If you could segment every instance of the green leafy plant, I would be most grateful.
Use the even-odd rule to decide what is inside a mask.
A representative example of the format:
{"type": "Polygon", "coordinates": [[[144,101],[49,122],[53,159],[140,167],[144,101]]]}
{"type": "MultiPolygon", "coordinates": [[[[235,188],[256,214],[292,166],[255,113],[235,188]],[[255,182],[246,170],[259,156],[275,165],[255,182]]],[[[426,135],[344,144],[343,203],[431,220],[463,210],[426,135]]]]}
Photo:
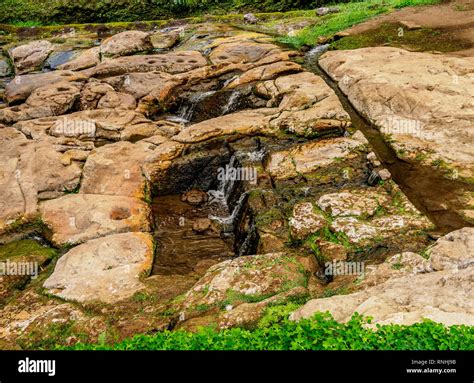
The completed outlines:
{"type": "Polygon", "coordinates": [[[138,335],[113,345],[79,343],[67,349],[84,350],[102,350],[106,349],[121,350],[474,350],[474,327],[462,325],[447,327],[441,324],[428,320],[408,326],[404,325],[370,325],[370,318],[365,318],[356,313],[347,323],[339,323],[328,313],[316,313],[313,317],[296,321],[291,320],[287,317],[297,306],[293,304],[282,306],[270,307],[256,328],[252,329],[234,328],[219,331],[213,328],[202,328],[194,333],[182,330],[161,332],[151,335],[138,335]]]}

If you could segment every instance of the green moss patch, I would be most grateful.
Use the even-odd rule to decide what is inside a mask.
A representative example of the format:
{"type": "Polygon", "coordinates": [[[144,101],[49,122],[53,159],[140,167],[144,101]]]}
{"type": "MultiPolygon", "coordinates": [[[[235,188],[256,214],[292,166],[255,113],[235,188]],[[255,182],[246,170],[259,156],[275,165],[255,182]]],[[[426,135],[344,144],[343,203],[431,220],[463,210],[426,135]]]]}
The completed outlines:
{"type": "Polygon", "coordinates": [[[413,30],[409,30],[398,24],[383,24],[377,28],[354,36],[347,36],[331,44],[331,48],[340,50],[364,48],[364,47],[385,46],[399,47],[419,51],[433,51],[448,52],[457,51],[470,48],[471,44],[466,41],[460,40],[447,31],[424,28],[413,30]]]}

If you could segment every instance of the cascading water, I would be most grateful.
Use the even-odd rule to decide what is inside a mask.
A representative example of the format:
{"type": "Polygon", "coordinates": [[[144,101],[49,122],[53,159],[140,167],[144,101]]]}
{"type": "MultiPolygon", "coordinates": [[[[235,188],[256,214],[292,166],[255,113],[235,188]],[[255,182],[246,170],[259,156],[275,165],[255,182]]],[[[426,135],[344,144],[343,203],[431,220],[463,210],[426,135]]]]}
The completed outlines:
{"type": "Polygon", "coordinates": [[[182,106],[178,112],[178,119],[185,123],[192,121],[193,116],[197,106],[201,102],[209,97],[210,97],[216,93],[216,91],[209,91],[207,92],[199,93],[191,96],[189,99],[189,102],[187,102],[182,106]]]}
{"type": "Polygon", "coordinates": [[[212,204],[216,205],[219,211],[224,211],[228,213],[228,215],[224,216],[209,215],[209,219],[213,220],[222,225],[224,232],[228,233],[233,231],[235,222],[239,216],[245,204],[247,196],[247,192],[242,193],[231,212],[230,205],[230,201],[236,186],[236,177],[232,176],[232,173],[236,174],[237,170],[238,160],[237,156],[233,155],[225,169],[224,172],[220,173],[219,181],[217,189],[208,191],[209,200],[207,204],[212,204]]]}
{"type": "Polygon", "coordinates": [[[318,59],[320,55],[321,55],[329,48],[329,44],[320,44],[322,45],[317,45],[309,51],[307,53],[307,58],[314,60],[318,59]]]}
{"type": "Polygon", "coordinates": [[[231,94],[226,104],[223,106],[221,115],[222,114],[223,115],[233,112],[237,109],[238,102],[240,98],[241,94],[238,90],[234,90],[231,94]]]}

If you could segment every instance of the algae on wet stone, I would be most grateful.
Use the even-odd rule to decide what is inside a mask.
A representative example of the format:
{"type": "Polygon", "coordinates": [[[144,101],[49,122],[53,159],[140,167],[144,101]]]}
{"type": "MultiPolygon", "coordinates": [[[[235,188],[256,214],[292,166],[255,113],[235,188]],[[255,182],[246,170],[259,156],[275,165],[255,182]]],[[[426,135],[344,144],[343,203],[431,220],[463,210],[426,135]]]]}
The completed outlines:
{"type": "Polygon", "coordinates": [[[32,239],[26,239],[22,240],[16,241],[0,246],[0,303],[7,299],[13,294],[16,289],[21,289],[29,282],[31,278],[36,278],[46,264],[50,262],[58,253],[55,249],[45,246],[32,239]]]}

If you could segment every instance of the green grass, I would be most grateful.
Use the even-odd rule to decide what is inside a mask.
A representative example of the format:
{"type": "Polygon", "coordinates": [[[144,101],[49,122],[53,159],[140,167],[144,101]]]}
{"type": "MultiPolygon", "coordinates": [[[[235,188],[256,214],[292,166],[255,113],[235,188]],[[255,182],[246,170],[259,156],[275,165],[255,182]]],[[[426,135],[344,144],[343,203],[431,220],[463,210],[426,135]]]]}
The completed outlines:
{"type": "Polygon", "coordinates": [[[296,48],[300,48],[304,45],[315,46],[320,36],[331,37],[336,33],[360,23],[380,14],[386,13],[392,10],[409,6],[414,6],[436,4],[441,0],[367,0],[362,2],[352,2],[345,4],[335,4],[339,7],[340,12],[322,17],[320,22],[316,25],[302,29],[296,36],[290,37],[284,37],[280,39],[281,42],[292,46],[296,48]]]}
{"type": "Polygon", "coordinates": [[[409,326],[401,325],[378,325],[374,328],[369,328],[365,325],[370,322],[370,318],[364,318],[356,313],[348,323],[338,323],[327,313],[316,313],[311,319],[303,319],[298,322],[287,319],[290,311],[295,309],[295,304],[271,308],[255,329],[232,328],[219,331],[212,328],[202,328],[196,333],[187,332],[183,330],[159,332],[153,335],[138,335],[113,345],[80,343],[66,349],[87,350],[261,350],[461,350],[474,350],[474,327],[464,325],[447,327],[429,320],[409,326]]]}

